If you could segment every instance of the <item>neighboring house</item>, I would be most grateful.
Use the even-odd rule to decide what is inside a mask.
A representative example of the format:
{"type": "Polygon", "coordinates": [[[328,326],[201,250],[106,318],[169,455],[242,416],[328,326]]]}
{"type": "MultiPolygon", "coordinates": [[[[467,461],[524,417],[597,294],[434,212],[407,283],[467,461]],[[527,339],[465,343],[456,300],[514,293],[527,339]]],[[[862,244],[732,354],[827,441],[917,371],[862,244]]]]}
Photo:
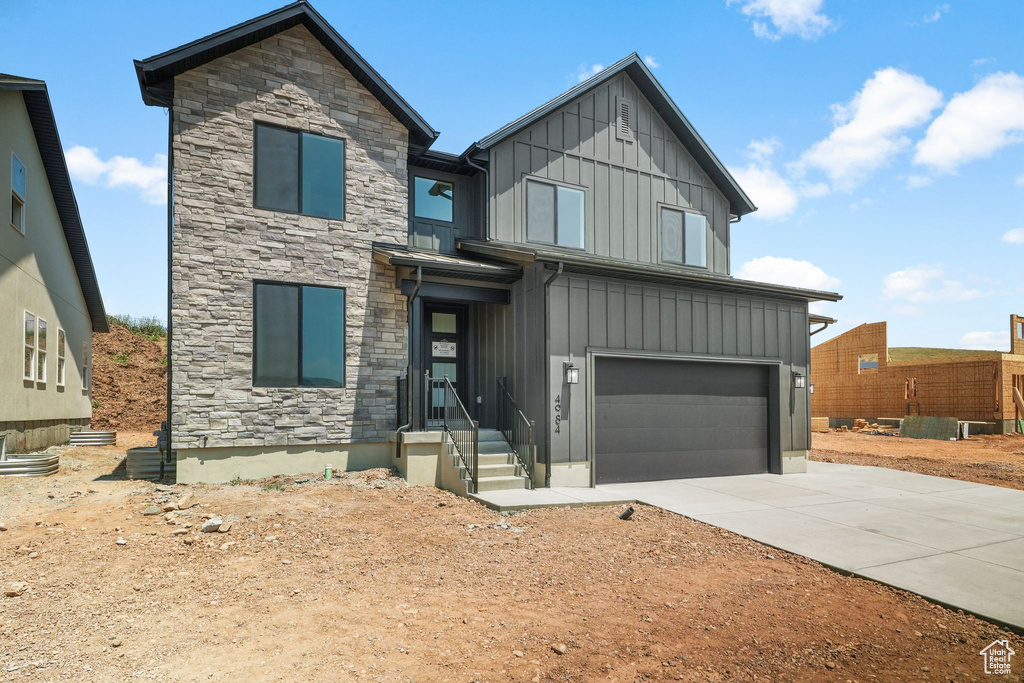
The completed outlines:
{"type": "Polygon", "coordinates": [[[8,453],[35,450],[68,441],[70,432],[89,426],[92,408],[90,389],[91,341],[93,332],[108,332],[104,309],[46,87],[43,81],[0,74],[0,210],[7,225],[0,225],[0,318],[5,335],[0,360],[0,436],[6,436],[8,453]]]}
{"type": "Polygon", "coordinates": [[[1024,418],[1014,402],[1013,387],[1024,393],[1024,316],[1010,315],[1010,352],[931,348],[889,348],[886,322],[864,324],[814,347],[811,353],[813,393],[812,416],[829,418],[831,427],[851,426],[854,419],[901,418],[908,415],[947,417],[983,423],[971,425],[970,432],[1011,433],[1017,430],[1017,421],[1024,418]]]}
{"type": "Polygon", "coordinates": [[[756,208],[635,53],[457,154],[432,150],[437,133],[307,2],[299,2],[135,64],[143,98],[148,105],[171,108],[169,162],[172,181],[169,419],[179,481],[220,479],[395,464],[412,481],[449,482],[450,465],[436,465],[440,429],[447,429],[462,489],[595,483],[705,475],[803,471],[809,442],[809,301],[840,299],[836,294],[745,281],[730,277],[730,225],[756,208]]]}

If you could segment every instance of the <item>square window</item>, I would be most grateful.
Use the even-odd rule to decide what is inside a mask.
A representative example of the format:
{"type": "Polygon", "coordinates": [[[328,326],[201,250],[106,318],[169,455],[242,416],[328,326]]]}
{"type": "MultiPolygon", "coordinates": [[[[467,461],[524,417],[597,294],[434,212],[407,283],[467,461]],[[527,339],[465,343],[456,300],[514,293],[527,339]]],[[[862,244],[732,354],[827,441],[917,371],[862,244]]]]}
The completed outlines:
{"type": "Polygon", "coordinates": [[[344,219],[345,143],[342,139],[291,130],[269,125],[255,124],[254,204],[258,208],[336,219],[344,219]]]}
{"type": "Polygon", "coordinates": [[[702,214],[663,206],[660,211],[660,227],[661,261],[666,263],[704,268],[707,268],[707,218],[702,214]]]}
{"type": "Polygon", "coordinates": [[[858,355],[858,373],[865,371],[877,370],[879,366],[879,355],[877,354],[862,354],[858,355]]]}
{"type": "Polygon", "coordinates": [[[453,222],[453,184],[450,182],[416,176],[414,180],[414,217],[446,222],[453,222]]]}
{"type": "Polygon", "coordinates": [[[345,387],[345,289],[337,288],[269,283],[255,283],[254,362],[253,382],[255,386],[286,387],[308,386],[315,387],[345,387]]]}
{"type": "Polygon", "coordinates": [[[583,249],[585,244],[585,191],[553,184],[529,180],[527,184],[527,237],[529,241],[538,242],[579,249],[583,249]]]}

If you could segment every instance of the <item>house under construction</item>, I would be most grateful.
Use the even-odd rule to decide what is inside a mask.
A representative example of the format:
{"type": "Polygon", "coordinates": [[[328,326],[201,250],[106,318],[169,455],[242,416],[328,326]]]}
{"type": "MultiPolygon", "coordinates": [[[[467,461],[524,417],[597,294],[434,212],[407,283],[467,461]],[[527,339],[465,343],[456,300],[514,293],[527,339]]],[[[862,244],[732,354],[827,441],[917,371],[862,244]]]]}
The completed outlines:
{"type": "Polygon", "coordinates": [[[1010,433],[1020,430],[1019,422],[1024,416],[1014,397],[1013,388],[1024,394],[1024,316],[1010,315],[1010,352],[925,348],[888,348],[886,322],[864,324],[814,347],[811,352],[812,416],[829,418],[830,427],[851,426],[856,418],[874,420],[912,415],[946,417],[982,423],[972,426],[971,432],[1010,433]]]}

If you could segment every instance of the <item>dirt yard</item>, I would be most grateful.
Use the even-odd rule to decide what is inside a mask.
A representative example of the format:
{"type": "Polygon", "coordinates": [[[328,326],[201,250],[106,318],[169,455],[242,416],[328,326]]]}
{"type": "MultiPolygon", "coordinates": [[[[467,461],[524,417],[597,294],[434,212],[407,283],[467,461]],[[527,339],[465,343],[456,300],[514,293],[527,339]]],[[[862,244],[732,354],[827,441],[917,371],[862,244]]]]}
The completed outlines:
{"type": "Polygon", "coordinates": [[[1024,490],[1024,435],[993,436],[981,435],[957,442],[902,438],[854,433],[813,433],[811,459],[820,461],[883,467],[1024,490]]]}
{"type": "Polygon", "coordinates": [[[135,430],[150,432],[160,428],[161,422],[166,419],[166,339],[151,341],[118,325],[111,325],[109,333],[93,334],[93,395],[94,405],[91,424],[91,429],[135,430]]]}
{"type": "Polygon", "coordinates": [[[123,480],[122,447],[152,440],[147,434],[120,434],[120,447],[68,450],[59,476],[0,481],[0,584],[11,597],[0,594],[0,671],[4,680],[450,680],[454,681],[727,680],[958,680],[983,677],[978,651],[997,638],[1008,637],[1019,652],[1022,639],[984,622],[865,580],[840,575],[820,565],[667,512],[641,506],[630,521],[618,520],[619,508],[552,509],[505,516],[433,488],[411,488],[382,469],[332,479],[292,478],[219,486],[164,486],[123,480]],[[146,515],[147,508],[178,501],[191,491],[197,504],[175,512],[146,515]],[[232,523],[228,533],[199,531],[207,515],[232,523]]]}

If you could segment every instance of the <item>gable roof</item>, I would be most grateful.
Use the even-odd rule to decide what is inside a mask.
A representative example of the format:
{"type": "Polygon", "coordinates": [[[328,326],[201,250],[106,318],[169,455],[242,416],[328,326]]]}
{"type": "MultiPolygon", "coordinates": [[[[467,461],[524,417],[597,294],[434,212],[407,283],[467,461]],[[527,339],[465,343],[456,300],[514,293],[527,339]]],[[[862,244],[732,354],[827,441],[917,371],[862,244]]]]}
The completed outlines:
{"type": "Polygon", "coordinates": [[[471,154],[474,149],[486,150],[535,123],[586,92],[623,72],[628,75],[692,156],[729,200],[731,213],[739,216],[753,212],[757,208],[667,93],[638,54],[635,52],[537,108],[511,122],[472,145],[465,154],[471,154]]]}
{"type": "Polygon", "coordinates": [[[304,25],[346,69],[383,104],[385,108],[409,129],[410,142],[427,148],[439,135],[352,47],[306,0],[300,0],[271,12],[154,56],[134,62],[143,100],[148,105],[170,107],[173,95],[173,80],[175,76],[298,25],[304,25]]]}
{"type": "Polygon", "coordinates": [[[92,323],[93,332],[109,332],[104,307],[80,215],[71,182],[45,82],[6,74],[0,74],[0,90],[21,91],[30,120],[53,198],[92,323]]]}

